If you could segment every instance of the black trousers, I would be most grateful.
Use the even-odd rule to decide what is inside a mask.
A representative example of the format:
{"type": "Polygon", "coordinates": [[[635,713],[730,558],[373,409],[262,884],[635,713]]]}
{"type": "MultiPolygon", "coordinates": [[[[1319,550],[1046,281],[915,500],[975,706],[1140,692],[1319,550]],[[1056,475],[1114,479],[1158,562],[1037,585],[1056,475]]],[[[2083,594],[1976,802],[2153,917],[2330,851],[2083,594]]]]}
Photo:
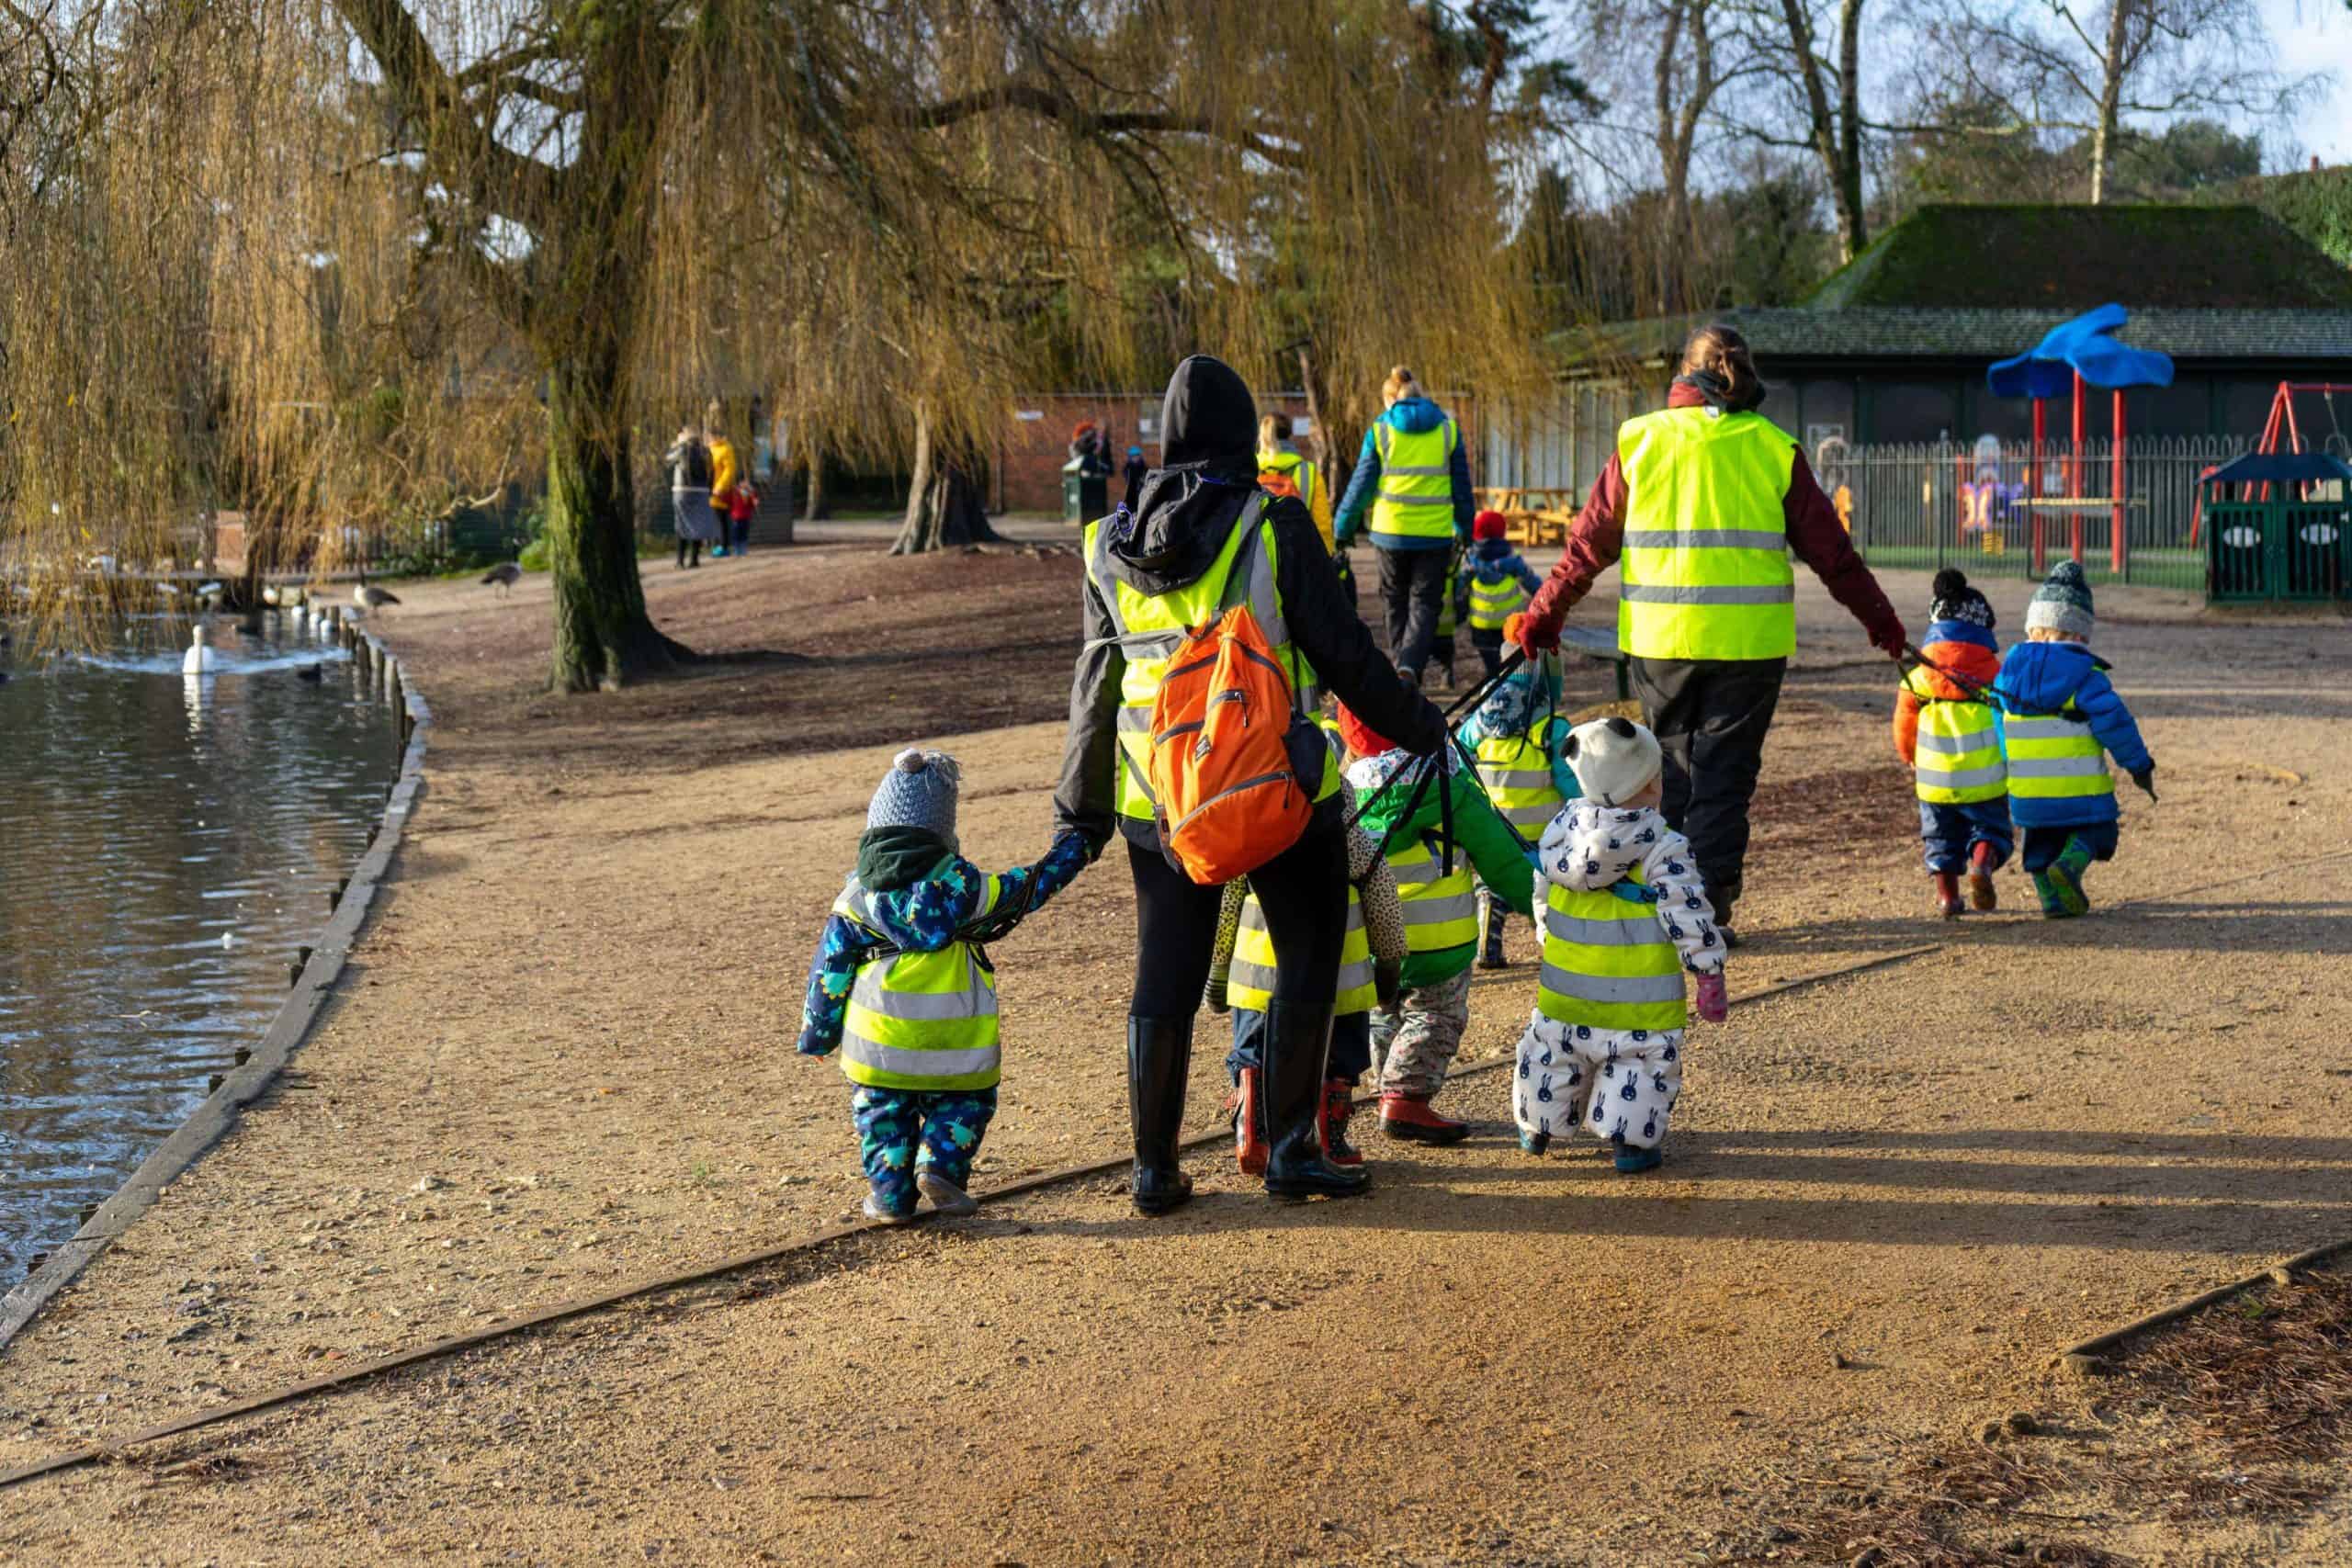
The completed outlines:
{"type": "Polygon", "coordinates": [[[1786,660],[1690,660],[1636,658],[1631,660],[1631,684],[1662,750],[1663,814],[1689,840],[1719,925],[1727,925],[1743,886],[1744,862],[1750,838],[1749,808],[1760,771],[1761,752],[1785,674],[1786,660]]]}
{"type": "Polygon", "coordinates": [[[1385,627],[1391,658],[1409,684],[1417,685],[1432,652],[1451,556],[1449,547],[1418,550],[1376,549],[1380,566],[1380,584],[1385,605],[1385,627]]]}
{"type": "MultiPolygon", "coordinates": [[[[1250,874],[1250,883],[1263,909],[1277,964],[1275,1000],[1328,1006],[1334,1001],[1346,926],[1348,859],[1345,840],[1333,820],[1319,816],[1298,842],[1250,874]]],[[[1156,850],[1129,841],[1129,856],[1137,896],[1137,955],[1131,1013],[1143,1018],[1188,1018],[1199,1009],[1209,971],[1223,889],[1197,886],[1156,850]]]]}

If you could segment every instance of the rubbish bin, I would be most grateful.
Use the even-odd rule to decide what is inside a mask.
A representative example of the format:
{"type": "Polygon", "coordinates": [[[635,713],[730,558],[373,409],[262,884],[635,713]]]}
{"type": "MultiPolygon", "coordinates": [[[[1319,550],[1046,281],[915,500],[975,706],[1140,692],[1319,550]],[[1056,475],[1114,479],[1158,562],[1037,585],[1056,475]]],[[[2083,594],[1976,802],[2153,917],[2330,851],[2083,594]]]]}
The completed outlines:
{"type": "Polygon", "coordinates": [[[1062,468],[1064,522],[1080,525],[1102,517],[1108,513],[1108,475],[1101,472],[1090,472],[1080,460],[1074,459],[1062,468]]]}

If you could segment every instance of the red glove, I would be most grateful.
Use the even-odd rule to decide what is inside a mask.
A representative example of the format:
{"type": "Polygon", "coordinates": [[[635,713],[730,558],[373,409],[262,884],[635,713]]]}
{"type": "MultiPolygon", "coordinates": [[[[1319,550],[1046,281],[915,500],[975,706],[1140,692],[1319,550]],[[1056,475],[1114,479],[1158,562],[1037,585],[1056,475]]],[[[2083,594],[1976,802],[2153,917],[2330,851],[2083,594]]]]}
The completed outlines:
{"type": "Polygon", "coordinates": [[[1721,971],[1699,975],[1696,978],[1696,1010],[1701,1021],[1712,1024],[1723,1024],[1727,1017],[1727,1001],[1724,976],[1721,971]]]}
{"type": "Polygon", "coordinates": [[[1903,658],[1907,642],[1907,632],[1899,618],[1891,617],[1869,629],[1869,638],[1871,646],[1897,661],[1903,658]]]}
{"type": "Polygon", "coordinates": [[[1505,642],[1523,649],[1530,660],[1537,659],[1541,654],[1557,650],[1565,613],[1536,615],[1532,611],[1515,613],[1507,618],[1504,628],[1505,642]]]}

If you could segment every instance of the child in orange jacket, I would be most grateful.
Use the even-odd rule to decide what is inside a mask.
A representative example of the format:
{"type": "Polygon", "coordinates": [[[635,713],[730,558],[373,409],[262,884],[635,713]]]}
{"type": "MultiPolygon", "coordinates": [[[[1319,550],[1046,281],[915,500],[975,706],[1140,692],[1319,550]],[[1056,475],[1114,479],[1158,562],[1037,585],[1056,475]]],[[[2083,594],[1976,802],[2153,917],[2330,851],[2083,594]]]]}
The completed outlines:
{"type": "Polygon", "coordinates": [[[1966,875],[1970,904],[1980,912],[1996,907],[1993,874],[2008,857],[2014,845],[1999,717],[1987,697],[2000,671],[1992,606],[1958,570],[1944,569],[1934,578],[1929,624],[1919,649],[1924,660],[1908,671],[1898,694],[1892,725],[1894,751],[1914,769],[1927,870],[1933,880],[1936,909],[1946,919],[1962,912],[1960,880],[1966,875]]]}

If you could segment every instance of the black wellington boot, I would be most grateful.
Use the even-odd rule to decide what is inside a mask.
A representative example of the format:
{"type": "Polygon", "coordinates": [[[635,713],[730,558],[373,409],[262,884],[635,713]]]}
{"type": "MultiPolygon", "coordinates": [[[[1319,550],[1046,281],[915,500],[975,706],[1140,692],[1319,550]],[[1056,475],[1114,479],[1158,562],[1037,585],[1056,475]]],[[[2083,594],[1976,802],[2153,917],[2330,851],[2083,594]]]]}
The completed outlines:
{"type": "Polygon", "coordinates": [[[1264,1185],[1271,1195],[1293,1199],[1318,1196],[1341,1197],[1363,1192],[1368,1187],[1368,1174],[1363,1169],[1336,1167],[1327,1159],[1321,1134],[1321,1116],[1329,1039],[1334,1017],[1332,1005],[1308,1006],[1275,999],[1268,1006],[1261,1083],[1271,1146],[1264,1185]]]}
{"type": "Polygon", "coordinates": [[[1130,1190],[1136,1212],[1148,1216],[1161,1215],[1187,1202],[1193,1194],[1193,1183],[1178,1163],[1189,1070],[1193,1019],[1129,1017],[1127,1032],[1127,1057],[1134,1158],[1130,1190]]]}

